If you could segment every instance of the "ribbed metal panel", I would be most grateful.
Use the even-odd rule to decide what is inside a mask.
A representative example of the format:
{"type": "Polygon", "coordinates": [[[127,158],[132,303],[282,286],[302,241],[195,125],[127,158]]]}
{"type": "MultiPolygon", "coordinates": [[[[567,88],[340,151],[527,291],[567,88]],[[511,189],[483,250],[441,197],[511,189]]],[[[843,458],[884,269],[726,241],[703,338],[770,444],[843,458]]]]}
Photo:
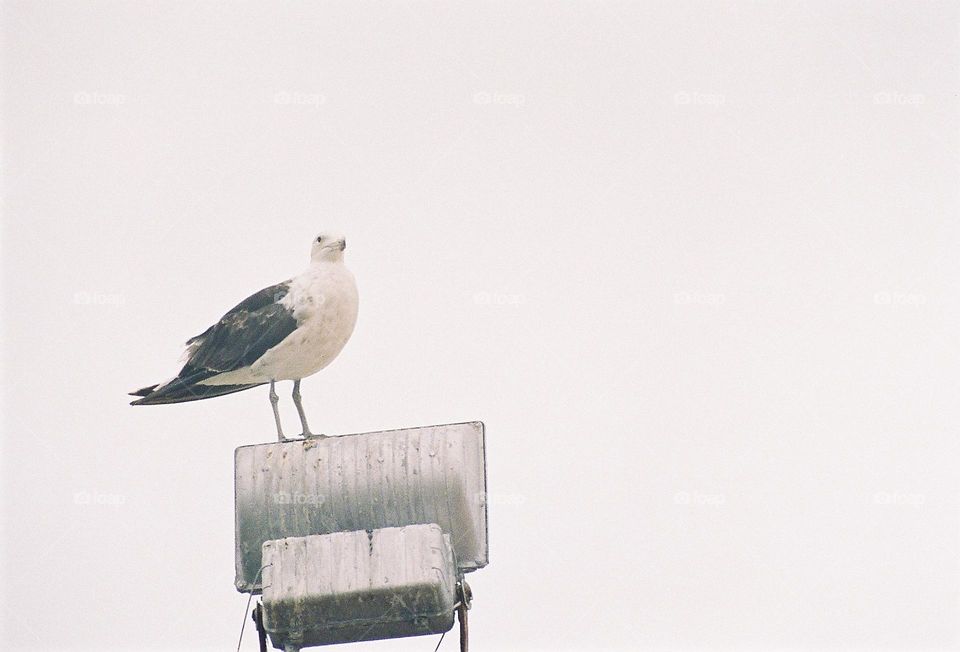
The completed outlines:
{"type": "Polygon", "coordinates": [[[266,540],[431,523],[436,523],[449,535],[460,571],[467,572],[484,566],[488,563],[483,423],[471,422],[239,447],[235,453],[236,538],[236,585],[239,591],[258,592],[262,582],[255,580],[261,565],[261,546],[266,540]]]}
{"type": "Polygon", "coordinates": [[[263,603],[265,628],[276,648],[289,644],[300,647],[446,632],[452,626],[456,591],[456,570],[449,538],[436,523],[366,531],[336,533],[268,541],[263,544],[263,603]]]}

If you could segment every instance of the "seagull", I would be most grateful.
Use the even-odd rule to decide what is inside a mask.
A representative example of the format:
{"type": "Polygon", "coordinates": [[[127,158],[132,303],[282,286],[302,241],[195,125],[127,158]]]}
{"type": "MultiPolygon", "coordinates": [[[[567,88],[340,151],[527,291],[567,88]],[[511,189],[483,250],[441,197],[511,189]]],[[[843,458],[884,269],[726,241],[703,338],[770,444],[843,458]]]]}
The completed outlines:
{"type": "Polygon", "coordinates": [[[207,330],[188,340],[181,361],[186,363],[174,379],[134,391],[129,395],[141,397],[130,405],[154,405],[200,400],[229,394],[269,383],[269,393],[279,441],[289,441],[283,434],[278,408],[279,398],[275,390],[276,381],[293,380],[292,399],[297,409],[303,430],[301,437],[324,437],[310,431],[301,401],[300,380],[325,368],[341,351],[353,332],[358,312],[358,294],[354,277],[343,262],[346,239],[339,234],[321,233],[314,238],[311,249],[311,261],[307,269],[297,276],[259,291],[238,304],[207,330]]]}

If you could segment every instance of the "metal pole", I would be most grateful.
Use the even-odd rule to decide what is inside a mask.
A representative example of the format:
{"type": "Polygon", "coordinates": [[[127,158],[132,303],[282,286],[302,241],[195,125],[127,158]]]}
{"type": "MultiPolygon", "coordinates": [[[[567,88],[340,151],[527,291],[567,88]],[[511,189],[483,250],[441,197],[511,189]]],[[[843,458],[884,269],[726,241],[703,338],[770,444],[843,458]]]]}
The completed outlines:
{"type": "Polygon", "coordinates": [[[263,624],[262,604],[258,603],[253,613],[253,619],[256,625],[258,635],[260,652],[267,652],[267,642],[266,644],[267,634],[263,624]]]}
{"type": "Polygon", "coordinates": [[[468,633],[468,625],[467,608],[466,604],[461,603],[458,609],[458,613],[460,626],[460,646],[461,652],[468,652],[468,646],[469,642],[468,633]]]}

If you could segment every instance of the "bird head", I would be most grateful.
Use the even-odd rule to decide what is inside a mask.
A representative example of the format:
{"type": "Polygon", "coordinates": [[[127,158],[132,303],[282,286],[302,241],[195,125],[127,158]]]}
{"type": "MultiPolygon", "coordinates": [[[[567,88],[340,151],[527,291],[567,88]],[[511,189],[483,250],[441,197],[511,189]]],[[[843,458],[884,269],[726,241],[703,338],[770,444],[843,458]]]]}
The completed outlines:
{"type": "Polygon", "coordinates": [[[314,237],[312,245],[311,256],[312,262],[335,262],[343,259],[343,252],[346,246],[346,241],[345,237],[337,233],[323,232],[314,237]]]}

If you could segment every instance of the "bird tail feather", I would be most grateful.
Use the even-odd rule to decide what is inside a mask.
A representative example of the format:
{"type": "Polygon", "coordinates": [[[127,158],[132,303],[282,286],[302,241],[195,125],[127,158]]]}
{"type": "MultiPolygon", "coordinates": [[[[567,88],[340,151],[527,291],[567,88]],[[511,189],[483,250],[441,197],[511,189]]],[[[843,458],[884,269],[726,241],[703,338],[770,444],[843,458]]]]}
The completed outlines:
{"type": "Polygon", "coordinates": [[[246,390],[264,384],[260,383],[235,385],[205,385],[177,378],[166,384],[149,386],[129,394],[133,396],[142,396],[139,400],[132,401],[130,405],[154,405],[176,403],[207,399],[246,390]]]}
{"type": "Polygon", "coordinates": [[[130,396],[137,396],[144,397],[148,395],[156,389],[160,385],[154,384],[134,391],[129,393],[130,396]]]}

